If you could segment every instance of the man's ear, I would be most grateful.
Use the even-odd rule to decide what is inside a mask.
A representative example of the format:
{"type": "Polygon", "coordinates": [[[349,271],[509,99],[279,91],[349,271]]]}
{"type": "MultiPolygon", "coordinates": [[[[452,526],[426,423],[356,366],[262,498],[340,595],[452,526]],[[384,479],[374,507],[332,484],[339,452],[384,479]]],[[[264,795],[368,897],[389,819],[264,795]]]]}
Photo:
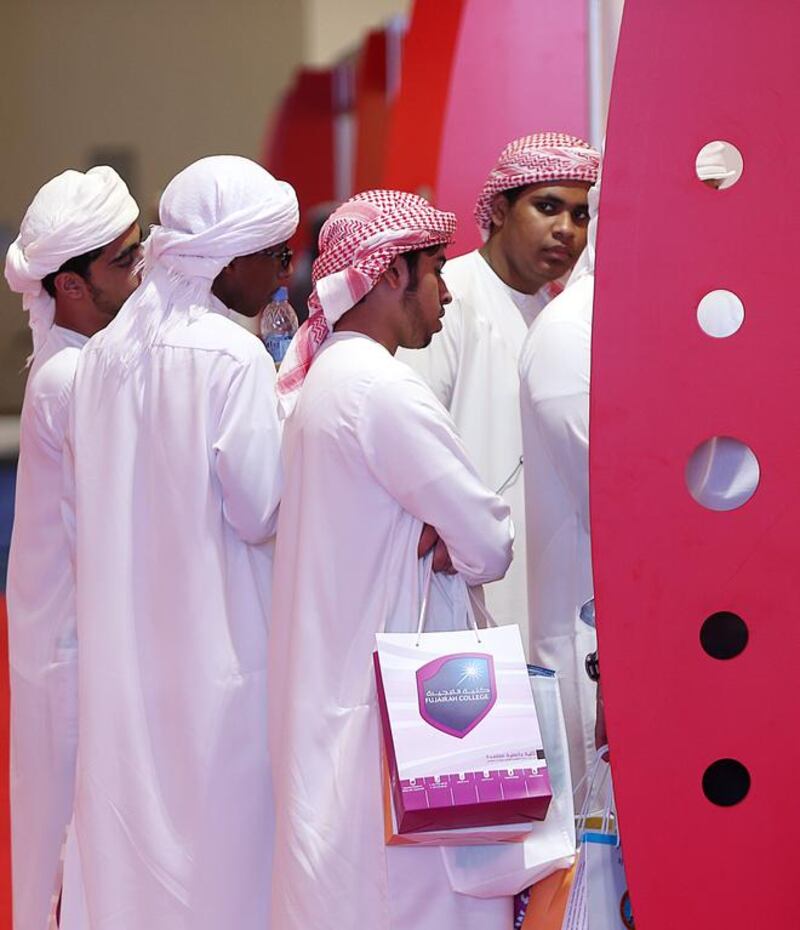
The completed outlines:
{"type": "Polygon", "coordinates": [[[61,299],[72,300],[83,300],[89,293],[89,289],[88,282],[80,275],[72,271],[65,271],[55,276],[54,283],[56,293],[61,299]]]}
{"type": "Polygon", "coordinates": [[[409,275],[408,266],[402,255],[396,256],[384,273],[383,278],[390,288],[395,289],[405,289],[409,282],[409,275]]]}
{"type": "Polygon", "coordinates": [[[506,221],[509,213],[511,205],[506,197],[503,193],[499,193],[494,196],[491,205],[491,219],[493,224],[497,229],[502,228],[506,221]]]}

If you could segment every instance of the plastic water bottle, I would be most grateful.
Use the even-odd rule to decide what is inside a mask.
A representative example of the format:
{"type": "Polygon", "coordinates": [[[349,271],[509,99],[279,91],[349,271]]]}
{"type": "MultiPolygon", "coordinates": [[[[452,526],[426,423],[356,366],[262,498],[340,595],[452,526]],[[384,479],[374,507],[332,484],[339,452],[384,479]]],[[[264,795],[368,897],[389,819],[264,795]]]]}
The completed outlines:
{"type": "Polygon", "coordinates": [[[282,362],[291,341],[298,328],[298,320],[295,312],[288,300],[288,288],[280,287],[275,293],[272,300],[262,311],[260,322],[260,335],[277,368],[282,362]]]}

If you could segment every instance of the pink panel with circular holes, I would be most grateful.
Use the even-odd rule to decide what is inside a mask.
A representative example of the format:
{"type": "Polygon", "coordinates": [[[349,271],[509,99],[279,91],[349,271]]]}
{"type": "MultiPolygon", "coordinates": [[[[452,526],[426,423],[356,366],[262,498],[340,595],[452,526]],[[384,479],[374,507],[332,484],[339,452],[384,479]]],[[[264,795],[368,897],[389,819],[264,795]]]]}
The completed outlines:
{"type": "MultiPolygon", "coordinates": [[[[592,367],[591,454],[593,552],[601,661],[623,842],[637,930],[750,930],[797,926],[795,874],[800,861],[791,821],[800,765],[798,674],[800,626],[796,617],[800,510],[800,312],[795,261],[800,242],[793,160],[800,147],[796,95],[800,80],[800,7],[792,0],[627,0],[611,99],[600,213],[592,367]],[[750,501],[724,513],[705,509],[688,494],[684,478],[687,460],[698,444],[713,436],[736,437],[751,448],[760,463],[761,481],[750,501]],[[712,190],[695,178],[695,154],[710,140],[728,140],[740,150],[745,165],[740,181],[726,190],[712,190]],[[736,293],[745,305],[744,324],[729,338],[711,338],[698,326],[696,308],[703,295],[721,287],[736,293]],[[749,628],[749,643],[735,658],[715,659],[701,646],[700,631],[705,619],[722,610],[737,614],[749,628]],[[737,761],[748,771],[752,785],[743,800],[729,807],[712,803],[704,792],[704,772],[722,758],[737,761]]],[[[718,793],[737,787],[725,772],[711,784],[718,793]]]]}

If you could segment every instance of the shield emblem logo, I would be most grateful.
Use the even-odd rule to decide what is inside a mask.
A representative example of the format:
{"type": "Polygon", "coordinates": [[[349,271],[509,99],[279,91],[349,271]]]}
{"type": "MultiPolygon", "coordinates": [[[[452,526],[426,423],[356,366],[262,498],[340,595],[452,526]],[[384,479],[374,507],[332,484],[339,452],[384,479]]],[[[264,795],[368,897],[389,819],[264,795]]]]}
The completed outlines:
{"type": "Polygon", "coordinates": [[[472,731],[486,716],[494,705],[497,697],[494,663],[492,655],[477,653],[459,653],[438,658],[419,668],[416,673],[419,710],[422,718],[431,726],[454,737],[462,738],[472,731]]]}

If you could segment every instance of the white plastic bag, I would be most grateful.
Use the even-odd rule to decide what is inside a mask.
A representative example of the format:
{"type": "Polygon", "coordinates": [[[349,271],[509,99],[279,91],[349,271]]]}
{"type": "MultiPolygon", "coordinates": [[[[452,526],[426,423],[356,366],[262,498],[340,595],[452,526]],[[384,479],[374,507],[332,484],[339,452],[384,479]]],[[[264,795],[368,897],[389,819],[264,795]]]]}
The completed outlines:
{"type": "Polygon", "coordinates": [[[584,840],[585,878],[587,891],[588,923],[588,930],[633,930],[634,925],[623,862],[621,846],[617,843],[615,838],[610,842],[608,836],[599,841],[591,834],[587,834],[584,840]]]}
{"type": "Polygon", "coordinates": [[[634,926],[616,823],[611,779],[608,766],[600,760],[607,747],[603,747],[599,753],[591,774],[584,808],[578,822],[580,841],[576,870],[561,930],[633,930],[634,926]],[[590,800],[606,777],[608,778],[605,803],[599,829],[586,830],[586,824],[590,800]]]}
{"type": "Polygon", "coordinates": [[[480,898],[514,895],[558,870],[573,865],[575,850],[574,809],[569,765],[567,736],[556,675],[549,670],[531,668],[531,683],[553,790],[553,798],[545,820],[536,824],[523,843],[504,846],[475,846],[441,849],[451,886],[458,893],[480,898]]]}

